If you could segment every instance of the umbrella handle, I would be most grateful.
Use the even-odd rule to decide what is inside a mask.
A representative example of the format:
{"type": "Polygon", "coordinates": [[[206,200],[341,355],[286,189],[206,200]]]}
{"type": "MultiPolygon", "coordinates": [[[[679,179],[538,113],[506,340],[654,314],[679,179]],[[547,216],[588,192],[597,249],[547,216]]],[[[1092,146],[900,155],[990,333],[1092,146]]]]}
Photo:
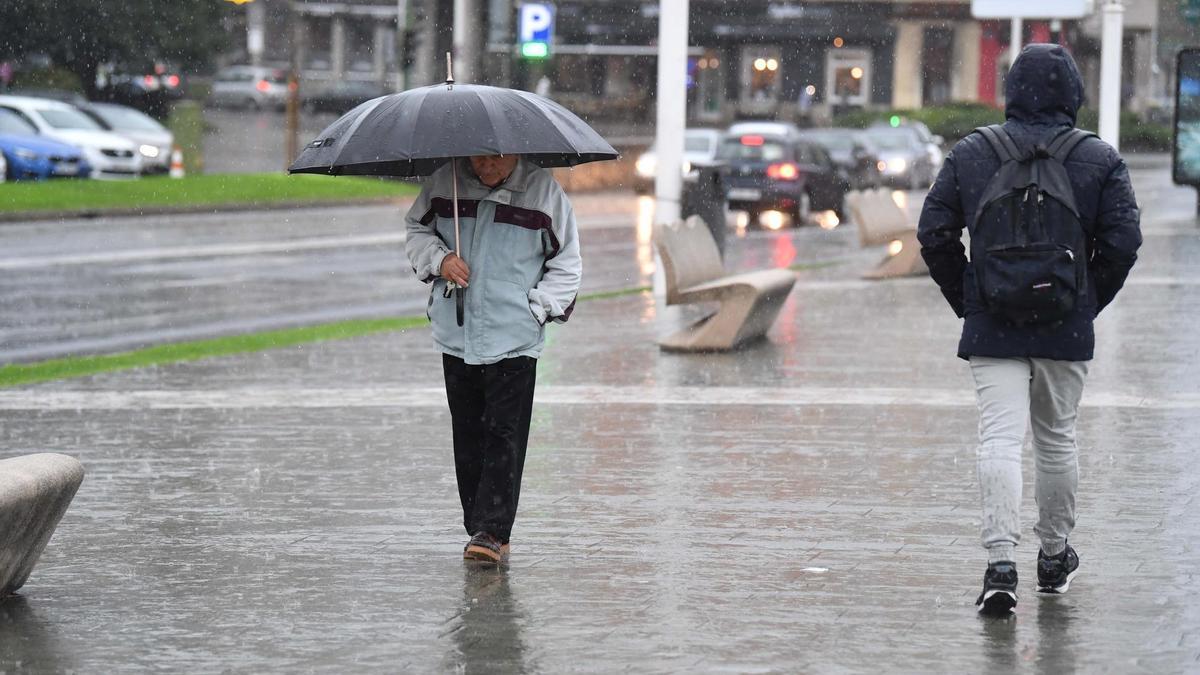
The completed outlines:
{"type": "Polygon", "coordinates": [[[456,288],[454,293],[455,297],[457,326],[464,326],[464,307],[463,288],[456,288]]]}

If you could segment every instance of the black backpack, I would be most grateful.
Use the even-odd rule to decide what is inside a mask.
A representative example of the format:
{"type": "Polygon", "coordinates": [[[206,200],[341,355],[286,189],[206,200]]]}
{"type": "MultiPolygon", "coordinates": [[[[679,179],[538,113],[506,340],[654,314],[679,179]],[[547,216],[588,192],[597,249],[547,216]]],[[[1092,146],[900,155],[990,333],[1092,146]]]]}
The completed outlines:
{"type": "Polygon", "coordinates": [[[989,143],[1001,161],[1000,168],[986,186],[970,229],[971,261],[981,301],[988,312],[1017,324],[1046,323],[1061,320],[1073,311],[1087,292],[1087,233],[1080,220],[1071,184],[1063,163],[1078,144],[1093,134],[1075,128],[1060,133],[1047,145],[1039,143],[1031,153],[1022,153],[1000,124],[976,129],[989,143]]]}

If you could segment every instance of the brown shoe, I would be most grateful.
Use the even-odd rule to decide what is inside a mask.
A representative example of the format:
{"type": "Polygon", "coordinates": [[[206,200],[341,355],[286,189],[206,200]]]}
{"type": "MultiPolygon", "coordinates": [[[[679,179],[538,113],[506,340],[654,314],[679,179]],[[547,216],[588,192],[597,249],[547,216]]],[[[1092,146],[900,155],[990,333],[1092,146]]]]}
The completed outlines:
{"type": "Polygon", "coordinates": [[[508,558],[510,548],[509,544],[500,542],[498,538],[487,532],[478,532],[471,539],[464,550],[463,559],[492,563],[500,563],[508,558]]]}

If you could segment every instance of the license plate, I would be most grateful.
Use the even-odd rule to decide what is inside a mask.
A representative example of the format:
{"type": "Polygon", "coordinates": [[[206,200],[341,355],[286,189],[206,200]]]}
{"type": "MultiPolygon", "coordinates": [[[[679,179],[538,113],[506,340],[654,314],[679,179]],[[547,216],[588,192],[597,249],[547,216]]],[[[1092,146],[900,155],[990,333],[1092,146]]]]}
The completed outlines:
{"type": "Polygon", "coordinates": [[[733,188],[727,192],[727,199],[733,201],[755,201],[761,199],[761,191],[756,189],[733,188]]]}
{"type": "Polygon", "coordinates": [[[78,175],[78,165],[71,163],[62,162],[55,165],[54,172],[58,175],[78,175]]]}

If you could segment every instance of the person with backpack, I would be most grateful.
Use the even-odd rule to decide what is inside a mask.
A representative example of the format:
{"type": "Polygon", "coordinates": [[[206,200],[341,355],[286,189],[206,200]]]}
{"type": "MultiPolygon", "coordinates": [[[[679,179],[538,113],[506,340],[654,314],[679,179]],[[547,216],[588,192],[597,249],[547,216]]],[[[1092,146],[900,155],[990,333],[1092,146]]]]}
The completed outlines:
{"type": "Polygon", "coordinates": [[[1067,540],[1074,527],[1078,475],[1075,433],[1077,411],[1094,346],[1093,320],[1117,295],[1135,261],[1141,242],[1139,211],[1125,163],[1115,149],[1092,134],[1073,128],[1084,96],[1081,78],[1071,55],[1058,44],[1030,44],[1022,50],[1006,79],[1006,123],[976,130],[952,148],[924,204],[917,233],[930,274],[957,315],[964,320],[957,356],[969,361],[976,387],[980,418],[977,466],[982,502],[982,542],[989,556],[982,589],[976,603],[982,613],[1005,614],[1017,604],[1016,547],[1020,540],[1021,455],[1027,428],[1032,424],[1038,518],[1034,531],[1041,543],[1036,565],[1038,592],[1065,593],[1079,567],[1079,557],[1067,540]],[[965,226],[969,233],[971,253],[969,261],[960,237],[965,226]]]}

